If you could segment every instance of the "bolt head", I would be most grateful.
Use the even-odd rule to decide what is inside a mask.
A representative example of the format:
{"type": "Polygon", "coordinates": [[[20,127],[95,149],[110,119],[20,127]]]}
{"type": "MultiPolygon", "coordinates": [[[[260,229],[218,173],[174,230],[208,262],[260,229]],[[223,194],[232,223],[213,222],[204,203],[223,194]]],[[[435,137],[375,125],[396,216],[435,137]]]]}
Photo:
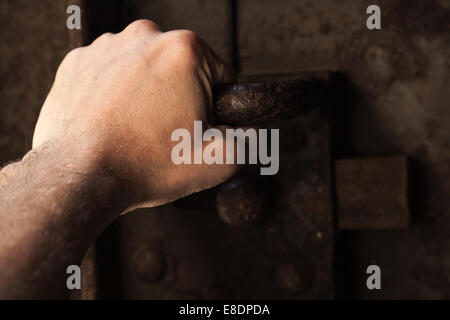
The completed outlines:
{"type": "Polygon", "coordinates": [[[144,245],[136,249],[132,257],[132,263],[135,272],[138,277],[142,280],[148,283],[152,283],[156,282],[162,278],[165,272],[166,268],[166,260],[162,250],[151,246],[144,245]]]}

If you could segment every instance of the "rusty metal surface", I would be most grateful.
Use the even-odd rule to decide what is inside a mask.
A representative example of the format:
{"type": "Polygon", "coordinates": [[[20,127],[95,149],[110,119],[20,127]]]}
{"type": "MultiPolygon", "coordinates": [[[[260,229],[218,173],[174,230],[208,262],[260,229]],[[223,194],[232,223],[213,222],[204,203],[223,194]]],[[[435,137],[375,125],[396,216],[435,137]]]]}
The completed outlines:
{"type": "Polygon", "coordinates": [[[168,31],[176,29],[186,29],[193,30],[211,46],[217,54],[231,66],[233,66],[233,39],[232,24],[233,14],[230,0],[216,0],[212,1],[198,0],[124,0],[124,22],[128,23],[137,19],[151,19],[157,22],[161,27],[163,31],[168,31]]]}
{"type": "Polygon", "coordinates": [[[330,88],[329,78],[311,76],[306,78],[293,80],[280,81],[272,83],[268,82],[264,83],[249,83],[227,84],[219,85],[214,88],[214,115],[217,122],[222,124],[245,125],[265,124],[290,119],[301,114],[305,115],[313,109],[323,105],[329,96],[330,88]]]}
{"type": "Polygon", "coordinates": [[[0,28],[1,32],[0,47],[0,155],[0,167],[8,161],[15,161],[24,155],[31,147],[31,141],[35,124],[41,107],[51,85],[58,66],[67,51],[69,43],[69,38],[65,24],[65,1],[44,0],[31,3],[27,0],[6,0],[0,2],[0,28]]]}
{"type": "Polygon", "coordinates": [[[259,172],[255,170],[251,170],[244,168],[240,172],[217,188],[216,203],[216,208],[219,215],[225,223],[235,227],[246,227],[255,224],[263,215],[269,204],[270,195],[267,191],[268,187],[263,184],[264,180],[260,179],[259,172]]]}
{"type": "Polygon", "coordinates": [[[344,100],[337,108],[333,140],[335,155],[341,158],[386,156],[404,154],[410,157],[414,174],[411,219],[411,228],[407,231],[360,231],[339,233],[336,256],[339,260],[337,266],[337,295],[346,298],[416,298],[437,299],[450,297],[450,239],[448,229],[450,222],[449,182],[450,138],[450,114],[448,106],[450,99],[450,58],[450,5],[448,0],[389,1],[381,0],[376,3],[381,9],[382,29],[378,31],[367,31],[365,10],[373,1],[335,0],[293,0],[278,2],[267,0],[238,0],[238,24],[239,54],[242,73],[277,73],[308,69],[341,70],[347,77],[348,89],[340,90],[344,100]],[[365,285],[367,265],[378,262],[383,272],[383,289],[368,291],[365,285]]]}
{"type": "Polygon", "coordinates": [[[450,159],[450,128],[446,125],[450,120],[450,115],[446,102],[450,100],[449,80],[450,34],[445,31],[450,29],[450,8],[447,1],[379,1],[383,11],[384,30],[378,33],[369,33],[364,30],[348,35],[339,47],[338,56],[340,67],[348,76],[354,89],[347,95],[347,102],[337,120],[336,137],[338,157],[359,156],[367,157],[406,154],[411,160],[414,179],[412,187],[411,222],[409,231],[347,232],[343,234],[338,245],[337,257],[344,259],[337,270],[345,281],[338,286],[343,289],[339,294],[344,297],[399,299],[441,299],[450,297],[450,263],[450,240],[448,229],[450,224],[449,177],[448,163],[450,159]],[[368,291],[364,284],[366,278],[365,269],[371,263],[378,263],[383,271],[384,286],[382,290],[368,291]]]}
{"type": "Polygon", "coordinates": [[[339,229],[350,230],[408,229],[410,217],[408,199],[408,171],[407,158],[402,156],[397,157],[340,159],[335,162],[335,185],[338,225],[339,229]]]}
{"type": "Polygon", "coordinates": [[[343,41],[347,35],[365,28],[365,2],[369,3],[371,1],[339,0],[289,0],[283,1],[261,0],[237,0],[238,37],[239,57],[242,73],[291,73],[297,71],[320,70],[339,70],[338,52],[337,45],[343,41]]]}

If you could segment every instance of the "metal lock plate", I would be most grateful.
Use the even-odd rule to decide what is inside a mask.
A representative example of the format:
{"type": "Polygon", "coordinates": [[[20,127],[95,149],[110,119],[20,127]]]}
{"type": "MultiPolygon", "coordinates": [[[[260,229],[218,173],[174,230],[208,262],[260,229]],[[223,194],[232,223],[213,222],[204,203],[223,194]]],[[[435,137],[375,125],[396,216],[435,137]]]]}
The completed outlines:
{"type": "Polygon", "coordinates": [[[268,126],[280,129],[280,170],[276,176],[254,176],[263,187],[266,205],[261,217],[254,224],[240,228],[228,225],[218,215],[215,201],[218,187],[158,208],[141,210],[120,219],[120,241],[122,249],[123,298],[142,298],[159,299],[163,298],[240,299],[312,299],[333,297],[333,223],[331,199],[330,142],[329,136],[330,118],[327,106],[322,106],[309,114],[268,126]],[[142,275],[142,270],[147,270],[147,275],[142,275]]]}

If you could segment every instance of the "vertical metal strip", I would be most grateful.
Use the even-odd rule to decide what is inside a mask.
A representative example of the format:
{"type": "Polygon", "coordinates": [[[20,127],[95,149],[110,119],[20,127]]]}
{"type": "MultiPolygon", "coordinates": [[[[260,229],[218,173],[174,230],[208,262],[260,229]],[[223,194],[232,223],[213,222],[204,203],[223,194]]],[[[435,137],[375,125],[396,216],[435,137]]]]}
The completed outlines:
{"type": "Polygon", "coordinates": [[[78,5],[81,9],[81,30],[68,30],[70,39],[70,49],[78,47],[87,45],[89,38],[89,25],[87,15],[87,0],[66,0],[67,6],[68,7],[71,5],[78,5]]]}
{"type": "MultiPolygon", "coordinates": [[[[73,295],[72,298],[86,300],[94,300],[98,298],[98,272],[96,257],[96,244],[93,244],[88,250],[81,264],[82,289],[79,295],[73,295]]],[[[69,50],[79,47],[87,45],[89,40],[89,25],[87,15],[87,0],[66,0],[67,8],[71,5],[76,5],[80,7],[81,11],[81,29],[68,30],[70,40],[69,45],[69,50]]]]}

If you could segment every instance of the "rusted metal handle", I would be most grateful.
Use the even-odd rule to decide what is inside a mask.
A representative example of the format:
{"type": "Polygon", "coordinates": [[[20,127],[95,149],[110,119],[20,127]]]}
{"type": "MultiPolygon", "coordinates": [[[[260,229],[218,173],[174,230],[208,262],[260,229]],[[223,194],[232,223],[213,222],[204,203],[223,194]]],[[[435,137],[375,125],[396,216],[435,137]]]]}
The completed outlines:
{"type": "Polygon", "coordinates": [[[214,116],[218,124],[241,125],[251,125],[262,124],[281,121],[295,117],[301,114],[306,114],[316,107],[323,105],[325,99],[329,97],[328,93],[330,88],[328,80],[321,77],[312,77],[301,79],[275,82],[261,83],[225,84],[214,87],[214,116]]]}
{"type": "MultiPolygon", "coordinates": [[[[225,84],[214,87],[214,114],[217,124],[241,125],[242,126],[272,123],[294,118],[300,115],[307,115],[311,110],[325,105],[333,95],[330,94],[331,84],[329,75],[319,75],[307,76],[297,79],[273,82],[259,83],[225,84]]],[[[263,188],[256,181],[256,176],[241,172],[220,186],[217,195],[216,204],[219,215],[230,226],[240,227],[253,224],[262,214],[264,208],[263,201],[266,197],[263,188]]]]}

